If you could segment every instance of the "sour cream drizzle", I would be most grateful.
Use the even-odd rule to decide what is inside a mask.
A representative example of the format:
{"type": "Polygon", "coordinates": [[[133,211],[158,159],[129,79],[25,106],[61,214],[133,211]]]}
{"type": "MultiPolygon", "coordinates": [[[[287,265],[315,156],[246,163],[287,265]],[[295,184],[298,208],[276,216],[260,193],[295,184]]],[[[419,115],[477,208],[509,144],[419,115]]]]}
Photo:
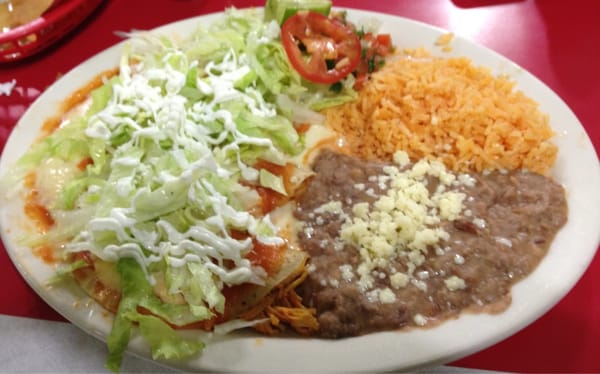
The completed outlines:
{"type": "Polygon", "coordinates": [[[276,106],[265,101],[258,91],[251,86],[241,90],[235,87],[236,82],[250,72],[247,55],[228,52],[221,62],[209,62],[197,76],[196,86],[205,98],[192,102],[181,93],[185,85],[189,70],[197,67],[196,62],[188,62],[186,55],[180,51],[173,49],[167,51],[158,67],[131,66],[122,63],[119,83],[112,85],[113,92],[107,107],[91,117],[85,133],[89,138],[109,141],[117,134],[124,132],[131,134],[130,139],[113,150],[112,173],[104,192],[113,194],[130,202],[126,205],[111,207],[106,214],[92,218],[85,229],[65,249],[72,252],[89,250],[104,260],[115,261],[123,257],[132,257],[140,264],[151,284],[156,282],[148,270],[149,265],[165,260],[170,266],[180,267],[189,262],[202,262],[220,280],[219,284],[264,283],[265,272],[262,268],[253,266],[244,256],[252,249],[251,238],[240,240],[230,236],[230,228],[247,231],[263,243],[280,245],[284,242],[269,218],[259,219],[244,211],[239,211],[230,204],[227,196],[201,176],[208,173],[227,179],[238,172],[244,180],[257,181],[258,171],[243,162],[240,152],[241,147],[251,145],[275,153],[280,153],[269,138],[248,136],[239,131],[230,112],[222,108],[223,103],[242,103],[253,115],[267,117],[276,116],[276,106]],[[149,176],[153,187],[165,187],[165,193],[180,191],[186,204],[209,207],[213,213],[202,222],[181,232],[165,218],[139,219],[152,213],[140,211],[137,203],[154,192],[149,185],[136,185],[149,176]],[[153,162],[159,162],[162,155],[146,154],[140,144],[150,141],[158,144],[167,143],[171,145],[164,149],[178,167],[153,172],[153,162]],[[105,245],[101,239],[108,234],[114,237],[112,244],[105,245]],[[214,131],[215,123],[219,124],[221,131],[214,131]],[[182,71],[181,65],[189,67],[182,71]],[[231,163],[231,154],[236,162],[231,163]]]}

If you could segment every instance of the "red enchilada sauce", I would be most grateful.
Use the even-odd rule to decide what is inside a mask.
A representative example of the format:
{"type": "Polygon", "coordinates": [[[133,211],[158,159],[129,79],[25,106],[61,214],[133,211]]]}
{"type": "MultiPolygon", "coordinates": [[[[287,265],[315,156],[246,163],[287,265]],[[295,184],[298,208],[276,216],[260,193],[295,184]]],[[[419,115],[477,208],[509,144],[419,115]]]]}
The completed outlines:
{"type": "MultiPolygon", "coordinates": [[[[93,90],[101,86],[105,80],[115,76],[119,71],[118,67],[101,73],[96,76],[89,82],[69,96],[60,104],[59,111],[59,115],[47,119],[42,126],[40,138],[46,137],[59,128],[66,114],[85,101],[93,90]]],[[[32,172],[27,175],[24,180],[24,186],[28,192],[27,193],[24,200],[24,213],[35,225],[37,230],[43,233],[48,231],[54,224],[54,220],[49,211],[40,200],[39,192],[35,188],[37,175],[32,172]]],[[[43,246],[34,250],[34,254],[46,262],[55,264],[56,260],[52,254],[53,250],[51,247],[43,246]]],[[[92,158],[85,158],[78,163],[77,168],[83,171],[89,165],[93,163],[92,158]]]]}
{"type": "Polygon", "coordinates": [[[54,220],[48,210],[40,201],[39,192],[35,189],[36,177],[35,173],[29,173],[24,180],[24,185],[29,190],[25,198],[24,212],[31,221],[35,223],[37,229],[41,232],[47,232],[54,223],[54,220]]]}
{"type": "Polygon", "coordinates": [[[100,87],[104,82],[106,80],[118,74],[120,69],[115,68],[106,71],[99,74],[64,100],[59,107],[59,115],[52,117],[45,121],[41,129],[41,136],[44,137],[55,131],[60,125],[64,119],[64,115],[85,101],[93,90],[100,87]]]}

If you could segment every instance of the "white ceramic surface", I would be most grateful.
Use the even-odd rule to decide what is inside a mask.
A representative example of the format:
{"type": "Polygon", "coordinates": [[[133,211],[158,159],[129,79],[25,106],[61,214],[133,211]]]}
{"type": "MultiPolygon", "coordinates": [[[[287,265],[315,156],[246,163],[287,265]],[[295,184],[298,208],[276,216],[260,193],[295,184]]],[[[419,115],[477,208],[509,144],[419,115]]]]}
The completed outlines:
{"type": "MultiPolygon", "coordinates": [[[[381,20],[381,31],[390,33],[395,44],[400,47],[425,47],[443,56],[468,56],[477,64],[487,66],[497,73],[509,74],[517,83],[517,87],[541,104],[540,110],[550,115],[551,125],[558,135],[555,140],[560,150],[552,175],[567,189],[569,209],[568,223],[558,234],[548,253],[534,273],[513,288],[513,303],[506,312],[496,315],[465,315],[434,328],[404,332],[386,332],[339,340],[308,339],[293,336],[272,338],[260,336],[251,332],[235,333],[223,338],[211,340],[203,354],[190,361],[166,364],[186,370],[280,371],[357,370],[413,369],[448,362],[494,344],[521,329],[542,315],[560,300],[574,285],[587,268],[597,249],[600,239],[600,165],[592,144],[579,121],[563,101],[545,85],[529,73],[497,53],[459,37],[452,39],[452,52],[444,53],[434,45],[435,40],[446,31],[404,18],[349,9],[349,18],[355,21],[366,18],[381,20]]],[[[46,302],[76,325],[102,340],[111,328],[111,317],[75,287],[48,288],[45,283],[54,270],[34,256],[29,249],[18,245],[15,238],[24,231],[19,199],[1,202],[0,222],[4,244],[12,260],[28,283],[46,302]]],[[[122,45],[116,45],[88,60],[61,78],[41,95],[20,120],[10,137],[0,160],[0,174],[4,173],[33,141],[45,119],[57,113],[61,101],[100,72],[117,66],[122,45]]],[[[184,35],[200,23],[207,24],[221,14],[211,14],[166,25],[156,30],[164,33],[184,35]]],[[[148,358],[148,348],[138,336],[130,343],[130,351],[148,358]]]]}

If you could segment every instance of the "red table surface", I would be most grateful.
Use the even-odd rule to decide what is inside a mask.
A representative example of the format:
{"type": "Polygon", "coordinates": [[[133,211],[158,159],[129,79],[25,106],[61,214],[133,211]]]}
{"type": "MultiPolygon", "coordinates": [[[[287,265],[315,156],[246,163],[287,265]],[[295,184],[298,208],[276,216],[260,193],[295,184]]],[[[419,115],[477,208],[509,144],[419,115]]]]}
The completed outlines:
{"type": "MultiPolygon", "coordinates": [[[[563,98],[586,128],[596,150],[600,154],[600,127],[597,123],[600,100],[600,29],[596,25],[600,10],[600,0],[530,0],[526,1],[494,0],[338,0],[336,6],[372,10],[410,18],[448,29],[499,52],[531,72],[563,98]]],[[[133,29],[147,29],[185,18],[223,10],[227,6],[245,7],[263,5],[262,0],[241,0],[231,1],[201,0],[109,0],[71,34],[41,54],[20,62],[0,66],[0,83],[16,79],[16,87],[11,96],[0,96],[0,151],[3,147],[11,130],[31,102],[58,77],[90,57],[120,40],[114,31],[129,31],[133,29]]],[[[571,292],[546,314],[526,328],[500,343],[450,364],[470,368],[509,371],[600,372],[600,294],[595,287],[600,283],[600,255],[597,254],[586,272],[571,292]]],[[[55,320],[62,320],[61,316],[44,303],[28,286],[12,264],[4,250],[0,247],[0,284],[4,285],[0,297],[0,314],[55,320]]]]}

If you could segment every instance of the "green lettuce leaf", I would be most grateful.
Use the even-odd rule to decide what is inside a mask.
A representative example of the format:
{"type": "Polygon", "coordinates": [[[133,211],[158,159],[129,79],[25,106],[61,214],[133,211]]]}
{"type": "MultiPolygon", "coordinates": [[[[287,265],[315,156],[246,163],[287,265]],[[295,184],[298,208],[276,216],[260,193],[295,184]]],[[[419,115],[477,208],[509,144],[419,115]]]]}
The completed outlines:
{"type": "Polygon", "coordinates": [[[153,359],[184,359],[192,356],[203,350],[205,346],[204,342],[183,339],[167,324],[159,318],[149,315],[142,315],[138,313],[130,313],[129,317],[136,322],[142,335],[150,345],[153,359]]]}
{"type": "Polygon", "coordinates": [[[71,277],[73,271],[88,266],[87,262],[83,260],[78,260],[73,262],[59,267],[56,272],[46,283],[48,285],[55,285],[65,281],[71,277]]]}
{"type": "Polygon", "coordinates": [[[259,180],[261,186],[269,188],[283,195],[287,196],[287,192],[282,177],[274,174],[265,169],[260,169],[259,180]]]}
{"type": "Polygon", "coordinates": [[[120,275],[122,288],[122,294],[117,313],[115,317],[111,331],[107,339],[109,352],[105,367],[114,372],[118,372],[122,362],[123,355],[129,343],[134,322],[138,324],[141,332],[151,345],[153,358],[177,358],[181,359],[193,356],[201,351],[204,346],[204,342],[193,340],[187,340],[179,336],[167,323],[155,316],[142,315],[138,311],[138,307],[143,307],[160,316],[172,319],[181,318],[180,313],[189,313],[189,308],[185,305],[177,305],[165,304],[153,294],[152,288],[148,282],[142,269],[134,258],[121,258],[116,266],[120,275]]]}

